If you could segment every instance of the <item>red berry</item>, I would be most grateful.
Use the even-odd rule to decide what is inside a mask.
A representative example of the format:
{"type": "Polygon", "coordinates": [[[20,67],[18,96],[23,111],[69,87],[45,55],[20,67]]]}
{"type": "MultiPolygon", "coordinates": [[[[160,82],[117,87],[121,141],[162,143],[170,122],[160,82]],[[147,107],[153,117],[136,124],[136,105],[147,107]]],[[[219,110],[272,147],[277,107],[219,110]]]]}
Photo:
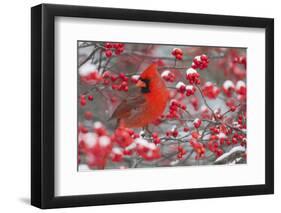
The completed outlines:
{"type": "Polygon", "coordinates": [[[178,131],[176,130],[175,129],[172,133],[173,138],[174,137],[177,137],[178,135],[178,131]]]}
{"type": "Polygon", "coordinates": [[[174,48],[172,51],[172,55],[176,57],[176,59],[181,60],[182,60],[182,57],[183,53],[181,49],[179,48],[174,48]]]}
{"type": "Polygon", "coordinates": [[[158,134],[155,132],[153,133],[152,134],[152,138],[158,138],[158,134]]]}
{"type": "Polygon", "coordinates": [[[110,71],[105,71],[102,76],[105,80],[105,78],[110,78],[111,76],[111,75],[110,71]]]}
{"type": "Polygon", "coordinates": [[[200,57],[201,60],[204,61],[208,61],[208,57],[204,54],[203,53],[200,57]]]}
{"type": "Polygon", "coordinates": [[[126,87],[128,85],[126,81],[123,81],[121,84],[122,87],[126,87]]]}
{"type": "Polygon", "coordinates": [[[91,120],[93,117],[93,113],[89,111],[86,111],[84,114],[85,119],[87,120],[91,120]]]}
{"type": "Polygon", "coordinates": [[[116,81],[118,77],[114,75],[111,75],[110,77],[112,82],[116,81]]]}
{"type": "Polygon", "coordinates": [[[153,140],[155,144],[160,144],[161,140],[160,138],[156,138],[153,140]]]}
{"type": "Polygon", "coordinates": [[[105,85],[109,85],[110,83],[111,82],[107,79],[104,79],[103,84],[105,85]]]}
{"type": "Polygon", "coordinates": [[[112,56],[112,51],[108,49],[105,51],[106,58],[107,56],[108,58],[112,56]]]}
{"type": "Polygon", "coordinates": [[[89,95],[88,98],[89,101],[93,101],[93,96],[91,95],[89,95]]]}
{"type": "Polygon", "coordinates": [[[233,112],[236,110],[236,106],[231,106],[230,110],[233,112]]]}
{"type": "Polygon", "coordinates": [[[199,119],[195,119],[193,123],[193,124],[195,128],[199,128],[201,125],[202,121],[199,119]]]}
{"type": "Polygon", "coordinates": [[[126,92],[129,90],[127,85],[126,87],[125,85],[124,90],[126,92]]]}
{"type": "Polygon", "coordinates": [[[108,48],[112,48],[112,44],[108,42],[104,45],[106,47],[104,48],[110,49],[108,48]]]}
{"type": "Polygon", "coordinates": [[[181,105],[181,108],[184,110],[186,110],[187,106],[186,108],[186,105],[181,105]]]}
{"type": "Polygon", "coordinates": [[[120,78],[123,79],[126,77],[124,73],[122,71],[119,75],[120,78]]]}
{"type": "Polygon", "coordinates": [[[179,54],[177,54],[176,57],[177,60],[182,60],[183,58],[183,56],[179,54]]]}
{"type": "Polygon", "coordinates": [[[183,156],[180,152],[177,156],[180,160],[183,156]]]}
{"type": "Polygon", "coordinates": [[[87,103],[85,98],[81,98],[80,100],[80,104],[81,106],[85,106],[86,104],[87,103]]]}

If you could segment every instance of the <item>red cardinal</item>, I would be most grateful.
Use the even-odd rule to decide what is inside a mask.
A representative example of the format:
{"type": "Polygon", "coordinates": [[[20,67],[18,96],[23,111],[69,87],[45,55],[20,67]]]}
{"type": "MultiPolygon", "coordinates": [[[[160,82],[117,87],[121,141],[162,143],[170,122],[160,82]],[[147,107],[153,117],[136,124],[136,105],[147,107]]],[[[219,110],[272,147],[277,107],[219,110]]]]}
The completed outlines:
{"type": "Polygon", "coordinates": [[[140,88],[140,94],[135,97],[129,97],[121,102],[112,115],[112,118],[116,118],[118,122],[119,127],[131,128],[135,128],[146,127],[150,123],[156,120],[164,111],[169,98],[169,93],[165,85],[165,84],[157,70],[157,64],[152,64],[142,72],[136,86],[140,88]]]}

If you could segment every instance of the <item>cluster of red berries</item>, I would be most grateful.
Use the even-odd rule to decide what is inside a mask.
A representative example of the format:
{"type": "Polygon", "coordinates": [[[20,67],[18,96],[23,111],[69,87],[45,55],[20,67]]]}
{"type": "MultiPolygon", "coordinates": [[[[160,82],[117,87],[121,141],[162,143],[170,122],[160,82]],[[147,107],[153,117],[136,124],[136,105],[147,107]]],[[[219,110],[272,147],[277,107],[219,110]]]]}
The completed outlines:
{"type": "Polygon", "coordinates": [[[232,137],[231,140],[232,140],[232,144],[236,145],[237,144],[240,142],[240,145],[245,146],[246,146],[246,136],[244,134],[240,134],[236,132],[235,132],[232,137]]]}
{"type": "Polygon", "coordinates": [[[154,132],[153,134],[152,132],[152,136],[151,134],[154,144],[160,144],[161,142],[161,140],[156,132],[154,132]]]}
{"type": "Polygon", "coordinates": [[[220,145],[222,145],[226,143],[229,145],[229,139],[227,137],[230,133],[231,132],[226,129],[226,131],[223,131],[218,128],[220,127],[210,127],[210,129],[211,135],[209,139],[211,140],[209,141],[218,141],[220,145]]]}
{"type": "Polygon", "coordinates": [[[235,104],[235,101],[232,99],[230,99],[225,102],[226,104],[226,106],[228,106],[230,111],[232,112],[236,111],[237,107],[235,104]]]}
{"type": "Polygon", "coordinates": [[[166,136],[168,137],[172,137],[176,138],[177,137],[179,133],[177,129],[175,128],[174,128],[171,130],[166,131],[166,136]]]}
{"type": "Polygon", "coordinates": [[[199,118],[196,118],[193,122],[194,127],[197,129],[201,126],[202,122],[199,118]]]}
{"type": "Polygon", "coordinates": [[[144,139],[140,138],[139,134],[135,133],[132,129],[124,128],[117,128],[114,133],[110,136],[104,126],[100,122],[96,122],[91,130],[80,124],[78,129],[79,137],[79,160],[80,158],[80,154],[86,155],[86,160],[89,167],[92,168],[97,167],[95,168],[103,169],[110,158],[114,162],[119,162],[123,160],[124,155],[131,155],[135,152],[145,160],[153,160],[157,159],[161,157],[160,148],[156,145],[160,143],[161,141],[157,133],[152,133],[153,142],[155,143],[151,143],[144,139]]]}
{"type": "Polygon", "coordinates": [[[151,161],[152,160],[159,159],[161,156],[160,147],[158,146],[154,143],[150,143],[147,141],[141,138],[137,138],[135,141],[136,145],[136,150],[137,154],[143,158],[143,159],[151,161]]]}
{"type": "Polygon", "coordinates": [[[130,129],[124,128],[117,128],[114,133],[111,137],[111,140],[116,143],[121,147],[124,148],[132,144],[133,140],[134,131],[130,129]]]}
{"type": "Polygon", "coordinates": [[[174,82],[175,80],[175,74],[173,73],[169,70],[166,70],[162,72],[161,75],[161,76],[165,81],[170,82],[174,82]]]}
{"type": "Polygon", "coordinates": [[[116,55],[120,55],[124,50],[124,44],[122,43],[110,43],[108,42],[104,44],[105,51],[104,52],[106,57],[110,58],[113,54],[114,53],[116,55]]]}
{"type": "Polygon", "coordinates": [[[93,85],[99,83],[102,79],[99,73],[95,70],[92,71],[88,73],[88,74],[84,76],[80,76],[80,78],[81,82],[82,82],[89,85],[93,85]]]}
{"type": "Polygon", "coordinates": [[[179,48],[174,48],[171,53],[177,60],[182,60],[183,58],[183,51],[179,48]]]}
{"type": "Polygon", "coordinates": [[[93,101],[93,96],[91,95],[85,96],[87,95],[81,95],[80,98],[80,106],[82,106],[82,107],[86,105],[87,103],[87,98],[89,101],[93,101]]]}
{"type": "Polygon", "coordinates": [[[231,97],[233,92],[234,90],[235,92],[235,86],[233,82],[229,80],[226,80],[223,84],[222,89],[224,93],[227,97],[231,97]]]}
{"type": "Polygon", "coordinates": [[[221,126],[210,127],[211,136],[210,136],[208,144],[208,148],[217,155],[217,157],[223,154],[223,150],[219,149],[220,146],[225,144],[228,145],[236,145],[240,142],[241,147],[246,145],[246,137],[244,134],[240,134],[236,132],[234,134],[232,129],[228,129],[223,125],[219,125],[221,126]],[[232,135],[233,136],[229,138],[230,135],[232,135]]]}
{"type": "Polygon", "coordinates": [[[191,140],[190,143],[191,146],[195,152],[196,153],[195,160],[198,160],[205,157],[206,150],[204,146],[205,145],[195,140],[191,140]]]}
{"type": "Polygon", "coordinates": [[[191,66],[194,69],[198,69],[202,70],[208,67],[209,60],[207,55],[203,54],[200,56],[198,56],[194,57],[193,62],[191,66]]]}
{"type": "Polygon", "coordinates": [[[202,88],[202,92],[204,96],[209,98],[210,99],[216,99],[220,92],[220,90],[217,86],[210,82],[206,82],[203,86],[202,88]]]}
{"type": "Polygon", "coordinates": [[[107,132],[103,126],[99,123],[95,123],[94,125],[93,132],[89,132],[81,131],[81,127],[79,127],[79,154],[85,154],[87,157],[87,163],[90,168],[92,168],[96,167],[102,170],[105,166],[108,158],[112,150],[112,144],[110,138],[107,134],[107,132]]]}
{"type": "Polygon", "coordinates": [[[218,157],[220,156],[224,153],[223,151],[220,147],[219,149],[219,145],[218,142],[211,140],[207,143],[207,145],[209,150],[215,154],[217,158],[218,157]]]}
{"type": "Polygon", "coordinates": [[[185,85],[184,83],[180,82],[176,85],[176,87],[177,91],[182,94],[186,93],[184,94],[187,96],[189,96],[194,95],[194,94],[196,90],[196,88],[192,85],[185,85]]]}
{"type": "Polygon", "coordinates": [[[246,129],[246,117],[245,117],[241,114],[238,115],[237,123],[236,127],[240,128],[241,129],[246,129]]]}
{"type": "Polygon", "coordinates": [[[229,80],[226,80],[223,84],[222,89],[223,91],[227,97],[232,97],[234,91],[235,93],[236,91],[236,94],[241,96],[244,97],[246,96],[246,86],[245,82],[240,80],[236,82],[236,86],[232,81],[229,80]]]}
{"type": "Polygon", "coordinates": [[[175,119],[179,118],[179,109],[184,110],[185,112],[186,108],[186,105],[185,105],[174,99],[171,102],[171,103],[169,107],[169,112],[167,116],[166,114],[166,118],[170,119],[177,118],[175,119]]]}
{"type": "Polygon", "coordinates": [[[177,147],[178,151],[177,158],[179,159],[183,159],[182,158],[187,152],[182,146],[178,146],[178,149],[177,147]]]}
{"type": "Polygon", "coordinates": [[[239,57],[234,57],[234,58],[233,62],[236,63],[244,65],[245,69],[247,64],[246,56],[241,56],[239,57]]]}
{"type": "Polygon", "coordinates": [[[111,153],[110,157],[111,157],[112,162],[121,162],[123,159],[124,154],[122,150],[123,149],[121,149],[118,147],[113,147],[111,153]]]}
{"type": "Polygon", "coordinates": [[[240,80],[240,82],[239,80],[236,84],[236,93],[240,95],[245,96],[246,94],[246,86],[245,82],[240,80]]]}
{"type": "Polygon", "coordinates": [[[188,70],[187,68],[186,74],[186,78],[189,82],[191,84],[200,84],[200,80],[199,77],[200,79],[200,74],[193,68],[189,68],[188,70]]]}
{"type": "Polygon", "coordinates": [[[128,85],[129,78],[122,72],[117,75],[114,74],[109,71],[107,71],[103,73],[104,85],[106,85],[110,84],[111,81],[112,85],[113,86],[111,86],[113,90],[123,91],[127,92],[129,90],[128,85]]]}

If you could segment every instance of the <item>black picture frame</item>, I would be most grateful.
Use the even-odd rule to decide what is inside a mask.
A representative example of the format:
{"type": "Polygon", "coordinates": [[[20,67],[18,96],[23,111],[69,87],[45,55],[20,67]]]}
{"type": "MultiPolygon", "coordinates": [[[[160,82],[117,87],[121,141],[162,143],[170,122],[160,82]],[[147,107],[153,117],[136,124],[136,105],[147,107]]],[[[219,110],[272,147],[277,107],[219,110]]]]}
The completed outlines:
{"type": "Polygon", "coordinates": [[[215,198],[220,197],[270,194],[274,193],[274,19],[234,16],[212,15],[204,14],[182,13],[158,11],[137,10],[79,6],[54,5],[50,4],[42,4],[31,8],[31,100],[31,191],[31,204],[43,209],[50,208],[71,207],[97,205],[131,203],[162,201],[205,198],[215,198]],[[170,190],[104,194],[82,195],[65,196],[57,197],[54,194],[55,184],[54,180],[55,176],[54,166],[55,120],[55,107],[54,62],[55,58],[54,33],[54,24],[55,18],[60,16],[67,17],[94,18],[137,21],[191,24],[261,28],[265,29],[266,37],[265,62],[266,106],[266,134],[265,138],[260,140],[265,140],[265,184],[259,185],[231,186],[208,188],[170,190]]]}

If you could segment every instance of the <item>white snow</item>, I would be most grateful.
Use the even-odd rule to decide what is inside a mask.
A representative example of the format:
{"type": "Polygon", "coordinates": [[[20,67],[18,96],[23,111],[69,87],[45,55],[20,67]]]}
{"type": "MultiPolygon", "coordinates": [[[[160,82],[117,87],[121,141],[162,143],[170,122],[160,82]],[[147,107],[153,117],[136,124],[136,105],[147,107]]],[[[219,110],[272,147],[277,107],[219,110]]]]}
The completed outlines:
{"type": "Polygon", "coordinates": [[[232,123],[234,127],[238,128],[239,127],[239,123],[236,121],[235,121],[232,123]]]}
{"type": "Polygon", "coordinates": [[[209,109],[207,107],[206,105],[202,105],[200,109],[201,112],[203,112],[209,109]]]}
{"type": "Polygon", "coordinates": [[[201,56],[196,56],[193,58],[197,60],[197,61],[201,61],[201,56]]]}
{"type": "Polygon", "coordinates": [[[226,136],[223,132],[219,132],[221,133],[217,134],[218,138],[221,139],[225,139],[226,137],[226,136]]]}
{"type": "Polygon", "coordinates": [[[223,84],[224,89],[228,90],[230,88],[234,88],[234,83],[230,80],[226,80],[223,84]]]}
{"type": "Polygon", "coordinates": [[[209,87],[207,86],[213,86],[213,83],[209,81],[208,81],[205,83],[205,86],[209,87]]]}
{"type": "Polygon", "coordinates": [[[85,171],[89,171],[90,169],[87,164],[80,164],[78,168],[78,171],[81,172],[85,171]]]}
{"type": "Polygon", "coordinates": [[[146,140],[142,138],[137,138],[136,140],[135,138],[135,143],[145,147],[152,150],[155,149],[156,149],[156,145],[154,143],[150,143],[146,140]]]}
{"type": "Polygon", "coordinates": [[[244,81],[240,80],[236,83],[236,89],[238,90],[242,87],[246,87],[246,85],[244,81]]]}
{"type": "Polygon", "coordinates": [[[194,88],[194,86],[192,85],[187,85],[186,88],[186,90],[193,90],[194,88]]]}
{"type": "Polygon", "coordinates": [[[177,129],[177,125],[173,125],[171,128],[171,131],[175,131],[177,129]]]}
{"type": "Polygon", "coordinates": [[[110,143],[110,138],[107,136],[102,136],[100,137],[99,138],[99,142],[100,146],[105,147],[109,145],[110,143]]]}
{"type": "Polygon", "coordinates": [[[179,160],[177,159],[175,160],[170,162],[170,165],[173,166],[177,165],[179,162],[179,160]]]}
{"type": "Polygon", "coordinates": [[[134,75],[130,77],[132,78],[131,79],[135,80],[139,80],[140,76],[141,75],[134,75]]]}
{"type": "Polygon", "coordinates": [[[152,157],[153,153],[150,149],[146,154],[148,157],[152,157]]]}
{"type": "Polygon", "coordinates": [[[82,76],[86,76],[92,72],[97,72],[97,67],[94,63],[93,65],[90,61],[86,63],[79,68],[79,75],[82,76]]]}
{"type": "Polygon", "coordinates": [[[198,118],[197,118],[193,121],[193,123],[197,123],[201,120],[198,118]]]}
{"type": "Polygon", "coordinates": [[[116,147],[115,146],[112,150],[113,153],[118,155],[122,155],[122,152],[120,148],[116,147]]]}
{"type": "Polygon", "coordinates": [[[187,76],[189,74],[197,73],[197,71],[195,69],[191,68],[187,69],[186,72],[187,76]]]}
{"type": "Polygon", "coordinates": [[[145,135],[145,131],[141,130],[143,131],[140,131],[139,135],[142,137],[146,136],[145,135]]]}
{"type": "Polygon", "coordinates": [[[128,150],[131,150],[135,148],[136,147],[136,143],[134,143],[136,142],[132,143],[124,149],[128,150]]]}
{"type": "Polygon", "coordinates": [[[168,75],[172,72],[170,70],[166,70],[161,73],[161,77],[165,77],[170,76],[168,75]]]}
{"type": "Polygon", "coordinates": [[[89,148],[94,147],[97,142],[98,137],[96,133],[94,133],[90,132],[90,133],[83,134],[82,138],[83,140],[89,148]]]}
{"type": "Polygon", "coordinates": [[[176,84],[176,88],[179,89],[182,87],[186,87],[186,85],[182,82],[181,81],[176,84]]]}
{"type": "Polygon", "coordinates": [[[245,147],[239,146],[235,146],[237,147],[232,148],[229,152],[225,153],[219,157],[215,160],[215,163],[219,161],[221,161],[227,158],[231,155],[237,152],[244,152],[246,151],[245,147]]]}
{"type": "Polygon", "coordinates": [[[100,122],[98,121],[94,123],[93,126],[95,129],[98,129],[103,127],[103,124],[100,122]]]}

